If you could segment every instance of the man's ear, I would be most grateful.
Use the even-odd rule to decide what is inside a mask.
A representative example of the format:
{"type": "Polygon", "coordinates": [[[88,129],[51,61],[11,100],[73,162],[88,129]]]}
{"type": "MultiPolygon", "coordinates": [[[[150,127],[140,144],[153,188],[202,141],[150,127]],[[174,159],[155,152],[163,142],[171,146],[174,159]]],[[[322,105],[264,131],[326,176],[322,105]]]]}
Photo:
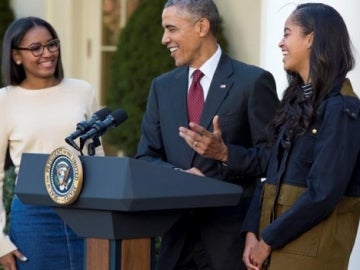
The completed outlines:
{"type": "Polygon", "coordinates": [[[201,18],[198,22],[200,29],[200,36],[203,37],[207,35],[210,30],[210,24],[209,20],[205,18],[201,18]]]}

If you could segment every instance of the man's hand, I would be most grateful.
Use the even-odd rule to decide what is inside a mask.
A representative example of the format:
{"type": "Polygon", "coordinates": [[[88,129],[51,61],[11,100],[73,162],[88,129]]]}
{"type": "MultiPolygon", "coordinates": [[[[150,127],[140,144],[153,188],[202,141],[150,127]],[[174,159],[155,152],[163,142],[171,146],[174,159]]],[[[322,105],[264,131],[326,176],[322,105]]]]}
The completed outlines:
{"type": "Polygon", "coordinates": [[[220,116],[216,115],[213,120],[213,125],[214,129],[213,133],[209,132],[204,127],[192,122],[188,123],[190,128],[182,127],[179,128],[179,134],[188,144],[192,148],[199,154],[204,157],[216,160],[223,162],[227,162],[228,158],[228,151],[227,147],[224,143],[222,138],[222,134],[219,123],[219,117],[220,116]]]}
{"type": "Polygon", "coordinates": [[[198,168],[194,167],[191,168],[183,171],[185,172],[200,176],[204,176],[204,175],[198,168]]]}

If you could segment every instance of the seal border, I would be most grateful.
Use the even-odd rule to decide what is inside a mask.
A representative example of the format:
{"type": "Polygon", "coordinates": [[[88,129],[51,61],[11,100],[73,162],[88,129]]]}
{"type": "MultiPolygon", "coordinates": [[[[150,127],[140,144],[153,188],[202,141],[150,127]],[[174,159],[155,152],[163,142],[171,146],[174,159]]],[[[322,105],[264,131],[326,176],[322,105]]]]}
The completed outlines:
{"type": "Polygon", "coordinates": [[[83,183],[83,170],[81,161],[78,155],[71,150],[66,147],[61,146],[57,148],[50,153],[45,165],[44,176],[44,183],[48,194],[52,200],[56,203],[60,205],[69,205],[75,202],[81,192],[83,183]],[[63,196],[59,196],[52,188],[51,170],[54,162],[57,159],[62,156],[65,156],[71,163],[74,174],[73,184],[72,185],[72,189],[69,195],[63,196]]]}

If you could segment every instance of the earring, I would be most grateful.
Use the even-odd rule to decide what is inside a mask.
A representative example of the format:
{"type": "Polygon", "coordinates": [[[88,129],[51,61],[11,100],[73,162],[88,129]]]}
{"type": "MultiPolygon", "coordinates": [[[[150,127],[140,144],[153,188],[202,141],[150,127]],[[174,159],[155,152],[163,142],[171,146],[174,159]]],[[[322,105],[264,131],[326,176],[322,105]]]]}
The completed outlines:
{"type": "Polygon", "coordinates": [[[16,64],[19,65],[21,65],[22,64],[20,60],[16,60],[16,64]]]}

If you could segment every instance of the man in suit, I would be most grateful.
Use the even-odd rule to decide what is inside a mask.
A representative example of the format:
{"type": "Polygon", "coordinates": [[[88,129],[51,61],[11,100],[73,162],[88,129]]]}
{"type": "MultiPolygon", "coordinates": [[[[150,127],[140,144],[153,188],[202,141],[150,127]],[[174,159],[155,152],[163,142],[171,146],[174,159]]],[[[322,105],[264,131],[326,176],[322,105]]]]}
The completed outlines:
{"type": "Polygon", "coordinates": [[[278,101],[274,79],[270,73],[262,69],[232,59],[222,51],[217,42],[216,36],[219,14],[216,6],[212,0],[168,0],[162,14],[162,25],[164,29],[162,44],[166,46],[174,59],[177,68],[152,80],[146,111],[142,123],[142,134],[138,147],[136,158],[156,163],[160,165],[241,185],[245,189],[238,206],[200,209],[189,211],[163,236],[157,270],[235,270],[246,269],[241,257],[243,252],[244,237],[241,233],[241,228],[251,197],[257,179],[235,175],[227,172],[225,163],[221,162],[223,154],[226,154],[226,163],[241,162],[236,156],[236,144],[248,147],[265,143],[267,139],[266,126],[276,112],[278,101]],[[203,92],[204,103],[199,124],[212,134],[214,116],[222,132],[222,140],[228,147],[225,153],[215,153],[210,159],[196,152],[197,143],[188,143],[179,134],[179,128],[189,126],[187,97],[193,73],[197,68],[204,74],[200,81],[203,92]]]}

